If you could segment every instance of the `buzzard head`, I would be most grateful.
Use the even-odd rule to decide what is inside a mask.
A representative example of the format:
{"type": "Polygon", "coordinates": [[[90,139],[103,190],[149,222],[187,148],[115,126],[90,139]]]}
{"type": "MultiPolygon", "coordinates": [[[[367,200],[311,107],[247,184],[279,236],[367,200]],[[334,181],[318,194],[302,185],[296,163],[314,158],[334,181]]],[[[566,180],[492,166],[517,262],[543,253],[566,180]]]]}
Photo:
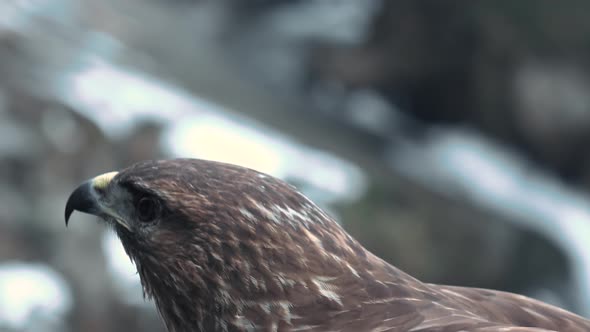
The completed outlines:
{"type": "MultiPolygon", "coordinates": [[[[338,309],[345,305],[334,280],[350,275],[355,279],[365,271],[357,271],[360,261],[368,259],[365,250],[313,203],[283,181],[242,167],[208,161],[189,159],[141,162],[123,170],[98,176],[80,185],[69,198],[65,212],[66,224],[74,210],[96,215],[114,228],[140,275],[145,295],[154,299],[167,326],[171,331],[204,330],[221,330],[232,327],[248,328],[270,324],[271,318],[277,324],[289,325],[300,319],[291,312],[292,308],[314,304],[316,308],[338,309]]],[[[326,317],[306,315],[310,325],[324,321],[326,317]]]]}

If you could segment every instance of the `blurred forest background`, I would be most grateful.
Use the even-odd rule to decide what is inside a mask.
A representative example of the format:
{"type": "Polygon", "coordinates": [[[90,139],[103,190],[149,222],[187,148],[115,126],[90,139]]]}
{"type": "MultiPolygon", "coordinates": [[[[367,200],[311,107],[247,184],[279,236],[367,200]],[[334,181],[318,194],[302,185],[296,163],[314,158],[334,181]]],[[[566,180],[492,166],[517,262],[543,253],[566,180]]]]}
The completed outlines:
{"type": "Polygon", "coordinates": [[[89,177],[146,159],[182,156],[220,160],[248,166],[288,180],[329,211],[370,250],[423,281],[500,289],[526,294],[590,317],[590,153],[590,1],[509,0],[489,1],[459,0],[202,0],[4,0],[0,2],[0,331],[66,332],[71,331],[164,331],[152,303],[143,301],[137,276],[113,234],[89,216],[75,215],[69,228],[64,228],[63,211],[67,196],[76,185],[89,177]]]}

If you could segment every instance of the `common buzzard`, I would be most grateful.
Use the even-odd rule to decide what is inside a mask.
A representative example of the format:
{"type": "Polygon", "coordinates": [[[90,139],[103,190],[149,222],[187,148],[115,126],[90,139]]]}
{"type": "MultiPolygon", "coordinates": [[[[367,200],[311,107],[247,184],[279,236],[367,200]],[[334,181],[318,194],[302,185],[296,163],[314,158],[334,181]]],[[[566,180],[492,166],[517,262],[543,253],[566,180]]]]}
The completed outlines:
{"type": "Polygon", "coordinates": [[[565,332],[590,331],[590,321],[566,311],[520,295],[491,290],[437,285],[421,282],[372,254],[348,234],[338,223],[290,185],[273,177],[238,166],[196,159],[176,159],[141,162],[121,171],[104,174],[80,185],[69,198],[65,212],[66,223],[74,210],[97,215],[114,228],[130,258],[136,264],[146,297],[153,298],[169,331],[339,331],[343,332],[426,331],[531,332],[556,331],[565,332]]]}

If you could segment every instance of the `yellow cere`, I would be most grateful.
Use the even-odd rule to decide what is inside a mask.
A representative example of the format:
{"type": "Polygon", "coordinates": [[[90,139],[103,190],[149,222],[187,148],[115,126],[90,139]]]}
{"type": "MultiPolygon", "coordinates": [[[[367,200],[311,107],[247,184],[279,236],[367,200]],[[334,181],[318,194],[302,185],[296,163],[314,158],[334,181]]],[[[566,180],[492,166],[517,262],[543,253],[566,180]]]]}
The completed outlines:
{"type": "Polygon", "coordinates": [[[98,176],[93,179],[92,182],[92,186],[96,189],[105,189],[111,180],[116,176],[118,172],[114,171],[113,172],[109,172],[98,176]]]}

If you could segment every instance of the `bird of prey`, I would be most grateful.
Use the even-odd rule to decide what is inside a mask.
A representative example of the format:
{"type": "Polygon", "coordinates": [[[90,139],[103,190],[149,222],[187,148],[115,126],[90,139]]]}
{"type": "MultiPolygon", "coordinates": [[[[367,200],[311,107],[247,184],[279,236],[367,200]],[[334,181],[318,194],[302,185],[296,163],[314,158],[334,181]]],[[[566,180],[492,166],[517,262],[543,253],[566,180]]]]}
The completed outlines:
{"type": "Polygon", "coordinates": [[[492,290],[447,286],[423,283],[384,261],[367,250],[347,233],[338,223],[290,185],[271,176],[238,166],[196,159],[175,159],[141,162],[120,171],[101,175],[80,185],[69,197],[65,211],[66,223],[74,210],[97,215],[114,229],[139,273],[145,296],[153,299],[168,330],[174,332],[199,331],[319,331],[362,332],[406,331],[538,332],[554,331],[567,332],[590,331],[590,321],[569,312],[523,296],[492,290]]]}

